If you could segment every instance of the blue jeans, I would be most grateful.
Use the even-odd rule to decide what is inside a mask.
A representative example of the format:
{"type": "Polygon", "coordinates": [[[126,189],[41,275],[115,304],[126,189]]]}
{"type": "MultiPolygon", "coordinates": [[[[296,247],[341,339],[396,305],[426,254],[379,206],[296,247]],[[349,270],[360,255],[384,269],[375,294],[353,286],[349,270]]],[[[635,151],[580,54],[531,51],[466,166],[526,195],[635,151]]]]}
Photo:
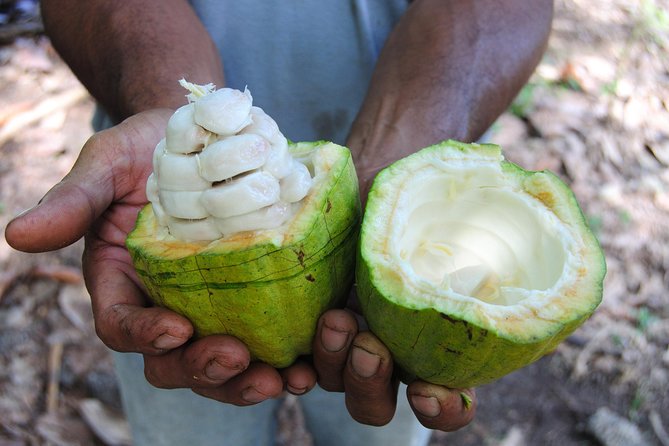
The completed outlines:
{"type": "MultiPolygon", "coordinates": [[[[147,383],[143,375],[143,361],[141,355],[115,353],[114,357],[119,378],[126,414],[131,425],[135,446],[189,445],[206,446],[210,445],[227,446],[258,446],[273,445],[276,431],[276,412],[281,401],[271,400],[252,406],[241,407],[225,404],[199,396],[187,389],[165,390],[156,388],[147,383]]],[[[318,388],[299,398],[305,417],[306,424],[316,446],[386,446],[390,445],[417,446],[427,445],[430,437],[430,431],[418,423],[404,396],[405,386],[400,386],[397,411],[391,423],[382,427],[375,427],[359,424],[350,417],[345,406],[343,394],[326,392],[318,388]]]]}

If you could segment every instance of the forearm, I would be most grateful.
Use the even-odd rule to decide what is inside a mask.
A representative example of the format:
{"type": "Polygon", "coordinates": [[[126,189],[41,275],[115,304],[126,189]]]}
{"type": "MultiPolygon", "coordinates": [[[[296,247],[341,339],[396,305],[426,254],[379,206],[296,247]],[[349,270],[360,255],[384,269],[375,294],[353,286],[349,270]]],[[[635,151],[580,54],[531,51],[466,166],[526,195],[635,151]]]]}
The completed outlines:
{"type": "Polygon", "coordinates": [[[143,1],[137,0],[110,1],[102,0],[42,0],[42,13],[46,31],[56,49],[84,85],[115,119],[121,119],[147,109],[161,107],[174,108],[184,103],[184,91],[176,81],[183,76],[190,81],[202,83],[215,82],[220,88],[224,81],[220,58],[213,43],[186,0],[143,1]]]}
{"type": "Polygon", "coordinates": [[[393,161],[418,149],[448,138],[470,141],[478,139],[510,103],[536,67],[546,46],[552,20],[552,1],[496,0],[415,0],[389,37],[377,63],[367,96],[352,128],[348,143],[354,154],[364,190],[377,170],[393,161]]]}

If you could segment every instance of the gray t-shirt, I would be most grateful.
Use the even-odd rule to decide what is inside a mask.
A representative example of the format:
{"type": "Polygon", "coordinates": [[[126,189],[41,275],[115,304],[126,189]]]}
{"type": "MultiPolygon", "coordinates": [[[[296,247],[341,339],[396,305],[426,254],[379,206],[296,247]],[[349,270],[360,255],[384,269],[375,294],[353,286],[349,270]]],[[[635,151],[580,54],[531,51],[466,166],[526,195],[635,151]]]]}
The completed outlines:
{"type": "Polygon", "coordinates": [[[262,108],[276,120],[284,134],[291,140],[298,141],[324,139],[343,144],[364,97],[376,60],[389,33],[409,5],[409,0],[190,0],[193,6],[218,48],[223,61],[227,87],[242,89],[247,85],[253,96],[254,104],[262,108]]]}
{"type": "MultiPolygon", "coordinates": [[[[223,61],[227,87],[243,90],[247,86],[252,93],[254,105],[261,107],[275,120],[286,137],[294,141],[327,140],[343,144],[364,98],[375,63],[388,35],[407,7],[411,0],[190,0],[191,4],[215,43],[223,61]]],[[[95,131],[111,127],[114,123],[99,106],[92,123],[95,131]]]]}

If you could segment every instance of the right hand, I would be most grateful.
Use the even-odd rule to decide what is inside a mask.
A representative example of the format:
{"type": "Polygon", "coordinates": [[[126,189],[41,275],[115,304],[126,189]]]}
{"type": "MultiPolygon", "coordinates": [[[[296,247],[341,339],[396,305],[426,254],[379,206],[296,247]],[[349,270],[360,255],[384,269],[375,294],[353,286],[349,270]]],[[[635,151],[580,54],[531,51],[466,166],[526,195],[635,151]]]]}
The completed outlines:
{"type": "Polygon", "coordinates": [[[391,421],[395,413],[398,398],[406,397],[418,421],[427,428],[444,431],[452,431],[462,428],[471,422],[475,416],[477,403],[475,389],[452,389],[418,380],[407,385],[406,395],[398,396],[398,388],[399,382],[393,373],[393,358],[387,347],[370,331],[359,329],[359,321],[365,323],[352,310],[328,310],[320,317],[313,345],[313,358],[314,366],[318,373],[318,383],[325,390],[345,393],[346,406],[352,418],[363,424],[378,426],[385,425],[391,421]],[[465,398],[470,398],[470,404],[465,404],[465,398]]]}
{"type": "Polygon", "coordinates": [[[167,309],[151,306],[125,247],[125,239],[134,226],[137,214],[147,201],[145,190],[146,180],[152,169],[152,156],[155,146],[163,135],[172,110],[156,109],[137,114],[114,127],[96,134],[87,141],[70,173],[58,184],[54,186],[36,206],[12,220],[6,228],[6,240],[16,249],[28,252],[42,252],[62,248],[85,236],[83,267],[86,284],[91,296],[96,331],[101,340],[114,351],[143,353],[146,379],[153,385],[162,388],[190,388],[202,395],[224,402],[239,405],[253,404],[279,395],[285,387],[309,391],[316,383],[316,373],[302,362],[281,371],[262,363],[251,363],[249,351],[242,342],[232,336],[216,335],[192,341],[193,327],[187,319],[167,309]]]}

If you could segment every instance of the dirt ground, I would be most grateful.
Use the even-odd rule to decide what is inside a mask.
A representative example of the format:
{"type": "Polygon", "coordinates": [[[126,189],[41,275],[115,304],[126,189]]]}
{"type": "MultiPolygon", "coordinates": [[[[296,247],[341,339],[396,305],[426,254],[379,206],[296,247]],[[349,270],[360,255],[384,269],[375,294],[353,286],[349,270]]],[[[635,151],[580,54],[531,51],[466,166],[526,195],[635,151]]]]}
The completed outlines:
{"type": "MultiPolygon", "coordinates": [[[[503,146],[507,158],[529,169],[551,169],[571,185],[606,253],[608,268],[603,303],[593,317],[549,356],[498,381],[478,389],[479,407],[475,422],[458,432],[433,434],[432,445],[648,445],[669,446],[669,178],[669,0],[558,0],[550,46],[535,75],[511,108],[495,126],[492,141],[503,146]]],[[[80,272],[81,242],[53,253],[33,255],[14,252],[2,238],[0,242],[0,445],[130,444],[108,351],[94,336],[89,303],[80,272]]],[[[0,229],[4,228],[12,216],[31,206],[69,170],[82,144],[91,134],[92,101],[51,48],[47,39],[33,36],[18,38],[0,48],[0,229]]],[[[281,412],[277,445],[311,444],[300,423],[299,399],[288,398],[281,412]]]]}

